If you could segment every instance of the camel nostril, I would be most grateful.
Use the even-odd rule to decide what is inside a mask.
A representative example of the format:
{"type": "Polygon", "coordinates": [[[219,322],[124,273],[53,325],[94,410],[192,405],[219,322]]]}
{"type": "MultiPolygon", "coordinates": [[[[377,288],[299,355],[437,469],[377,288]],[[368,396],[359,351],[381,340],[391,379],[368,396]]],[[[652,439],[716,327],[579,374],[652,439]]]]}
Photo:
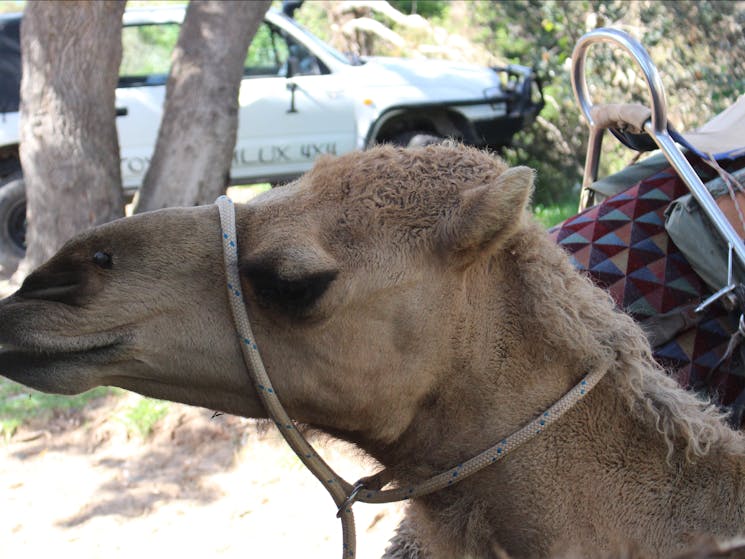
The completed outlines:
{"type": "Polygon", "coordinates": [[[19,290],[18,294],[29,299],[37,299],[60,302],[64,303],[68,303],[73,299],[77,292],[79,287],[78,285],[70,285],[66,286],[53,286],[30,291],[19,290]]]}
{"type": "Polygon", "coordinates": [[[16,294],[26,299],[38,299],[66,303],[72,303],[80,292],[81,286],[81,278],[79,273],[71,272],[43,273],[37,271],[28,276],[24,281],[16,294]]]}

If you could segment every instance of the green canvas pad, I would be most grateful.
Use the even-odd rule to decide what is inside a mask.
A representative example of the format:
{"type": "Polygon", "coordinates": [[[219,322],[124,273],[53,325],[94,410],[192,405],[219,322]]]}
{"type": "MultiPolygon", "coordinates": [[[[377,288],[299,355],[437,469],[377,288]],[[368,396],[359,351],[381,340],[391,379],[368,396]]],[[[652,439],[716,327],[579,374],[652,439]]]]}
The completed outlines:
{"type": "Polygon", "coordinates": [[[594,200],[599,203],[607,199],[628,189],[630,185],[633,185],[655,174],[670,166],[663,154],[658,151],[652,155],[636,163],[625,168],[621,171],[598,180],[590,185],[589,189],[595,192],[594,200]]]}
{"type": "MultiPolygon", "coordinates": [[[[716,291],[727,285],[727,246],[690,193],[672,201],[665,213],[665,227],[669,235],[684,255],[694,270],[712,290],[716,291]]],[[[728,194],[728,189],[724,180],[719,177],[706,183],[707,188],[714,198],[728,194]]],[[[738,282],[745,282],[745,268],[736,262],[733,274],[738,282]]],[[[745,168],[731,173],[741,186],[745,187],[745,168]]]]}

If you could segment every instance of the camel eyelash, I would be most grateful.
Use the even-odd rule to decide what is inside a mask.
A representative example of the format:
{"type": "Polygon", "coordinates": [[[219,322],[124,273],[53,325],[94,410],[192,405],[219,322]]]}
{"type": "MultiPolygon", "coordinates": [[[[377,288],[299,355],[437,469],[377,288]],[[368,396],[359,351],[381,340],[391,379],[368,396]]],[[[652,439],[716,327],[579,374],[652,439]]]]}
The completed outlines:
{"type": "Polygon", "coordinates": [[[253,265],[246,265],[241,267],[241,272],[248,281],[259,303],[265,305],[269,305],[291,314],[298,315],[307,312],[321,298],[337,275],[336,271],[329,271],[314,273],[295,279],[282,278],[273,268],[253,265]]]}

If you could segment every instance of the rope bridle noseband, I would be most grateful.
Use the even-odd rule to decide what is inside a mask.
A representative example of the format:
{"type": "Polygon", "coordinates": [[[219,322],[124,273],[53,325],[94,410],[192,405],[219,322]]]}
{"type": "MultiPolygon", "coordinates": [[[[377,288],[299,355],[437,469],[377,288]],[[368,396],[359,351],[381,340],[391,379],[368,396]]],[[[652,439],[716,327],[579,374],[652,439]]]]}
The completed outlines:
{"type": "Polygon", "coordinates": [[[474,457],[416,485],[382,490],[391,480],[387,470],[383,470],[352,485],[336,474],[332,468],[318,455],[297,428],[282,406],[263,365],[250,325],[243,299],[239,274],[234,203],[226,196],[221,196],[215,202],[219,209],[228,295],[230,305],[246,366],[256,389],[269,416],[275,423],[283,437],[302,462],[319,480],[330,494],[338,508],[337,516],[341,519],[343,538],[343,558],[354,557],[356,548],[354,519],[351,506],[357,501],[369,503],[387,503],[415,498],[443,489],[496,462],[513,450],[542,432],[588,393],[604,377],[607,368],[592,372],[543,413],[520,429],[474,457]]]}

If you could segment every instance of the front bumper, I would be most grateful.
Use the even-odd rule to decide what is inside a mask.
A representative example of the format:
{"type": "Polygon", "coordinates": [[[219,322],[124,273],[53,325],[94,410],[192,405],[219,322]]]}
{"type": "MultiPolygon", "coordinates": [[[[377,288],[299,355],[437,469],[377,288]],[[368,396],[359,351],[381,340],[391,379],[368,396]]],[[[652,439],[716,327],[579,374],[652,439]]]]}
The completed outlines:
{"type": "Polygon", "coordinates": [[[501,94],[487,100],[492,103],[505,103],[506,110],[504,115],[494,119],[474,121],[473,125],[477,143],[491,147],[498,148],[510,144],[514,134],[533,123],[545,104],[541,81],[532,68],[518,65],[511,65],[504,67],[492,67],[494,71],[500,75],[501,89],[501,94]]]}

